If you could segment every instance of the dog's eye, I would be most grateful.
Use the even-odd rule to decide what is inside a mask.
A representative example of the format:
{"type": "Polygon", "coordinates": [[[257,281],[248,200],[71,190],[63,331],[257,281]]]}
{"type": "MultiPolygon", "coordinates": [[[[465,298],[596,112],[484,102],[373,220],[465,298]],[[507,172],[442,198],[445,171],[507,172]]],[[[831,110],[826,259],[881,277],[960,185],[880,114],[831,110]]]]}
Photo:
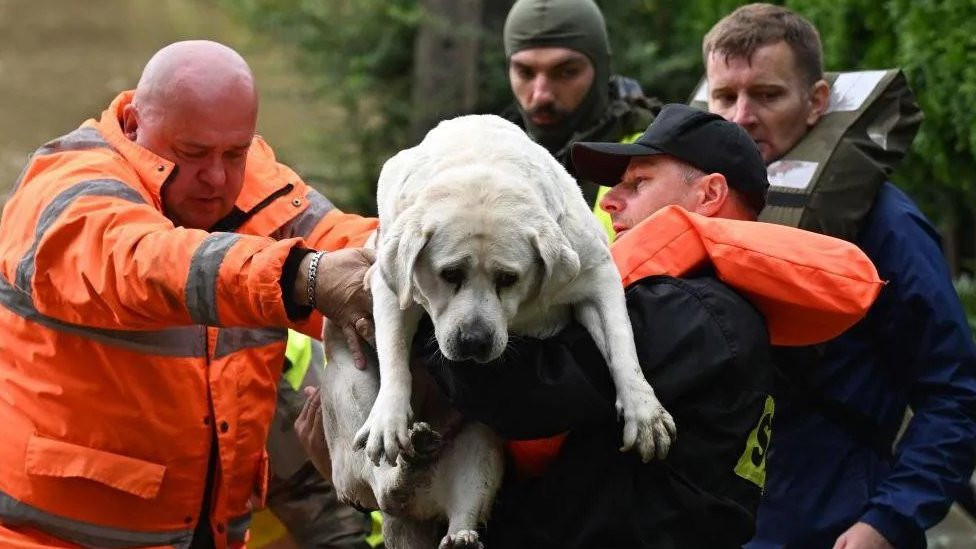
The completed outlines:
{"type": "Polygon", "coordinates": [[[446,282],[453,285],[460,285],[464,280],[464,273],[462,269],[458,268],[446,268],[440,271],[441,278],[446,282]]]}
{"type": "Polygon", "coordinates": [[[496,285],[499,289],[506,288],[512,286],[516,283],[518,279],[518,275],[514,273],[506,272],[501,272],[496,275],[496,285]]]}

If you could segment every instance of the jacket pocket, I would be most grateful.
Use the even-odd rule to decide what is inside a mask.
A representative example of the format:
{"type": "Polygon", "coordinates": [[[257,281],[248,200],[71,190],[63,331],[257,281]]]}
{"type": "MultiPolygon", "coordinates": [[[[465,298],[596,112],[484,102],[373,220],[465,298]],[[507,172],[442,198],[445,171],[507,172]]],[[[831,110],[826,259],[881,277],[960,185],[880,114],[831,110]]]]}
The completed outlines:
{"type": "Polygon", "coordinates": [[[144,499],[152,499],[157,496],[166,470],[165,466],[138,459],[65,442],[32,435],[28,442],[25,466],[26,473],[33,475],[66,478],[82,478],[91,480],[144,499]]]}

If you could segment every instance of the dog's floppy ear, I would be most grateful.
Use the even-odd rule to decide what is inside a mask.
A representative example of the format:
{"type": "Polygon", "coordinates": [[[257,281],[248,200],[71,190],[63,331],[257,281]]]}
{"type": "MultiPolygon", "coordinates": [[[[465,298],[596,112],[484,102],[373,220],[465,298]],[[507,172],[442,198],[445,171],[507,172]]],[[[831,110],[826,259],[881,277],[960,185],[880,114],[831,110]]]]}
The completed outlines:
{"type": "Polygon", "coordinates": [[[540,297],[546,302],[549,297],[558,293],[575,279],[579,274],[581,266],[578,254],[572,247],[560,228],[551,218],[546,217],[543,222],[537,225],[534,231],[530,233],[530,239],[538,254],[543,265],[543,276],[540,287],[540,297]]]}
{"type": "Polygon", "coordinates": [[[378,261],[381,273],[388,286],[396,293],[400,309],[404,310],[412,304],[413,270],[420,253],[430,239],[430,231],[422,231],[421,222],[423,210],[415,205],[404,210],[389,229],[381,228],[383,232],[381,248],[378,261]]]}

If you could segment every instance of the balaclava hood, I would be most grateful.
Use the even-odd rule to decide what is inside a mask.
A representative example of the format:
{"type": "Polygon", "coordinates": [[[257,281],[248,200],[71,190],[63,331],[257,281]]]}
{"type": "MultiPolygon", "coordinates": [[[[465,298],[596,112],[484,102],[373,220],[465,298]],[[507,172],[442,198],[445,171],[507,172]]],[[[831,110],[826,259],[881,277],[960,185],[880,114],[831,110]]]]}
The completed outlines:
{"type": "Polygon", "coordinates": [[[554,154],[565,147],[569,138],[576,132],[586,128],[600,119],[608,103],[610,68],[610,48],[604,19],[597,5],[591,0],[518,0],[509,12],[504,25],[504,44],[507,61],[515,52],[534,47],[563,47],[577,51],[587,56],[594,66],[594,81],[583,100],[575,111],[555,125],[540,127],[531,122],[521,105],[517,105],[527,132],[533,139],[554,154]]]}

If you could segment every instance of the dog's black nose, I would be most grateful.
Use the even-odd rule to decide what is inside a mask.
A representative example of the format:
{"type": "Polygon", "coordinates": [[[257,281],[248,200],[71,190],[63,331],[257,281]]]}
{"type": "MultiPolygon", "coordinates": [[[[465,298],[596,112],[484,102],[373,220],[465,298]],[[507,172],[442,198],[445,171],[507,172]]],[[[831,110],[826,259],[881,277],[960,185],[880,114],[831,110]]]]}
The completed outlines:
{"type": "Polygon", "coordinates": [[[458,339],[458,349],[465,358],[483,359],[488,356],[492,346],[492,341],[491,332],[483,322],[476,321],[464,323],[461,327],[458,339]]]}

